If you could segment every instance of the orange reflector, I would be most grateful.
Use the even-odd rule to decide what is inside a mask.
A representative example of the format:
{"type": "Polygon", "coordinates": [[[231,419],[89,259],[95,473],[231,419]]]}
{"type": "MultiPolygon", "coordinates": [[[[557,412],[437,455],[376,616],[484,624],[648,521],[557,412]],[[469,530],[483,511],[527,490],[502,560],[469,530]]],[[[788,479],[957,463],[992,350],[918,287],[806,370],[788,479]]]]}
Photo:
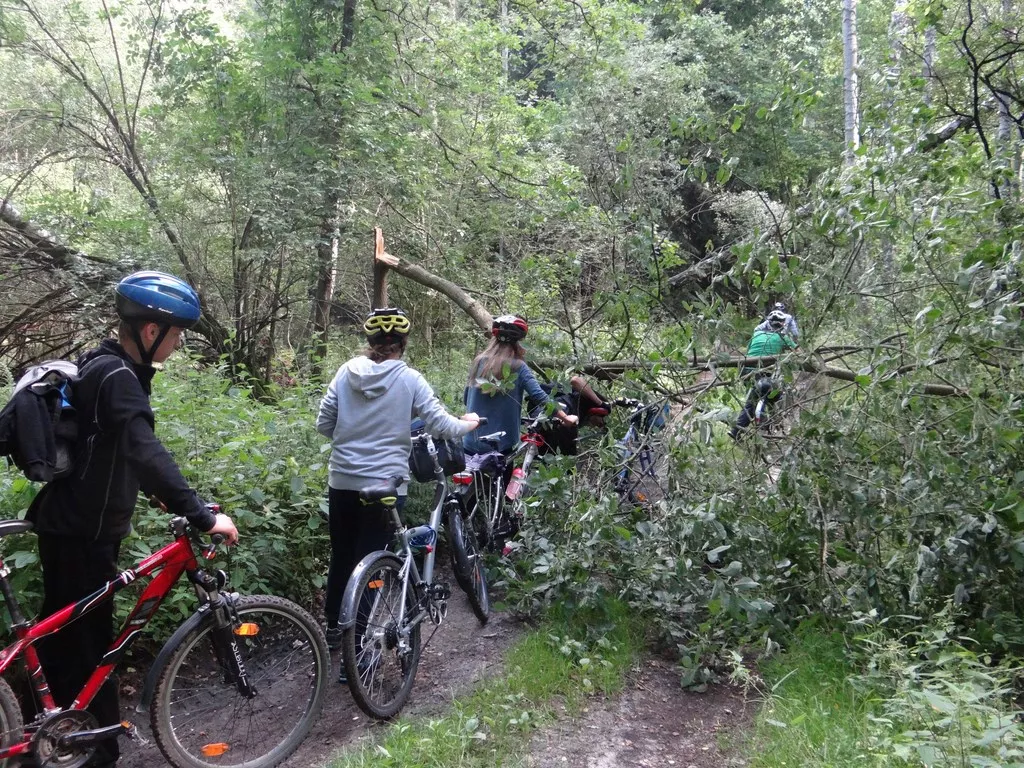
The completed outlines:
{"type": "Polygon", "coordinates": [[[202,746],[201,751],[204,756],[209,757],[217,757],[226,753],[230,748],[227,743],[213,743],[202,746]]]}
{"type": "Polygon", "coordinates": [[[260,633],[259,627],[257,624],[250,622],[243,622],[233,630],[234,634],[241,636],[254,636],[260,633]]]}
{"type": "Polygon", "coordinates": [[[378,579],[373,581],[368,582],[367,587],[369,589],[378,589],[382,588],[384,584],[382,580],[378,579]]]}

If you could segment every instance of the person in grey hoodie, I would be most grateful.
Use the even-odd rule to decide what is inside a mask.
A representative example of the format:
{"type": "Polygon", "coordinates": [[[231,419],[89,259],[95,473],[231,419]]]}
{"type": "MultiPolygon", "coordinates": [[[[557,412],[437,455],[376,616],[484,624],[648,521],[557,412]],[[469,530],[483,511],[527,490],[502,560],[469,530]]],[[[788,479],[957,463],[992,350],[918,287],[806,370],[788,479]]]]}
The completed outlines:
{"type": "Polygon", "coordinates": [[[329,463],[329,529],[332,549],[325,601],[328,646],[333,650],[341,646],[341,629],[338,624],[344,589],[355,566],[364,555],[383,548],[390,542],[391,522],[381,505],[363,505],[357,492],[399,477],[406,478],[399,490],[400,506],[406,494],[411,447],[410,422],[418,416],[432,435],[443,439],[458,438],[479,426],[478,417],[470,412],[458,419],[448,413],[422,375],[402,361],[410,328],[409,318],[398,308],[375,309],[363,325],[369,346],[362,355],[352,358],[339,368],[320,404],[316,425],[317,431],[331,439],[332,448],[329,463]]]}

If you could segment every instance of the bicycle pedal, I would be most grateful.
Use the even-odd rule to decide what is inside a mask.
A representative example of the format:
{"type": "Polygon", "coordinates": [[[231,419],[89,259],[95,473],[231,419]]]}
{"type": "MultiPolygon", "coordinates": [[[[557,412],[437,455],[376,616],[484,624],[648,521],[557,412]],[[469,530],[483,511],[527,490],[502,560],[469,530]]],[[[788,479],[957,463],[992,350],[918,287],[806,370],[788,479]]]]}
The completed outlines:
{"type": "Polygon", "coordinates": [[[429,613],[431,620],[435,625],[439,625],[443,622],[447,615],[448,605],[447,600],[439,600],[430,602],[429,613]]]}
{"type": "Polygon", "coordinates": [[[128,721],[122,721],[121,724],[124,729],[124,734],[130,739],[139,745],[144,747],[149,746],[150,740],[146,738],[140,733],[138,728],[135,724],[128,721]]]}
{"type": "Polygon", "coordinates": [[[440,582],[430,586],[430,595],[431,599],[439,601],[448,600],[452,594],[451,586],[445,582],[440,582]]]}

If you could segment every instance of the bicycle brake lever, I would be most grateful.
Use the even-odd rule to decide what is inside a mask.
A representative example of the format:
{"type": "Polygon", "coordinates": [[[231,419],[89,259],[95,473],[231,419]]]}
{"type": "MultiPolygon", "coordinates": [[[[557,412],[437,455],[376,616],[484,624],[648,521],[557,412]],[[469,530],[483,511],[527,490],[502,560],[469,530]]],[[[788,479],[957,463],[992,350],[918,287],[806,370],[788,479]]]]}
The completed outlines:
{"type": "Polygon", "coordinates": [[[224,543],[227,538],[220,534],[215,534],[211,536],[210,543],[203,548],[202,557],[207,560],[211,560],[215,557],[217,548],[224,543]]]}

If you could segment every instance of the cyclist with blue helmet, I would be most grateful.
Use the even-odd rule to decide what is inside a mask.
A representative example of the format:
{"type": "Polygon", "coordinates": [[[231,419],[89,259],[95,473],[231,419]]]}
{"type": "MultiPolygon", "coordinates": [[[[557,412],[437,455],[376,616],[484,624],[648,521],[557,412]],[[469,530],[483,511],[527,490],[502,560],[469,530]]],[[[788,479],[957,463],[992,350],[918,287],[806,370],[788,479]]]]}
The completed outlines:
{"type": "MultiPolygon", "coordinates": [[[[172,514],[184,516],[200,531],[224,534],[230,543],[237,540],[237,531],[229,516],[211,513],[186,481],[175,462],[154,433],[154,416],[150,403],[151,383],[157,368],[179,346],[183,330],[194,326],[202,314],[198,295],[186,282],[170,274],[145,270],[125,277],[115,288],[115,307],[120,320],[117,339],[108,339],[78,359],[79,378],[73,393],[78,422],[75,468],[69,476],[49,482],[33,500],[27,515],[36,529],[43,576],[43,602],[40,615],[47,615],[96,591],[115,578],[121,541],[128,535],[139,492],[158,499],[172,514]]],[[[71,627],[39,642],[39,651],[56,704],[67,708],[113,641],[113,601],[78,618],[71,627]]],[[[112,675],[89,707],[101,727],[120,722],[117,681],[112,675]]],[[[100,744],[89,765],[114,766],[120,753],[116,738],[100,744]]]]}

